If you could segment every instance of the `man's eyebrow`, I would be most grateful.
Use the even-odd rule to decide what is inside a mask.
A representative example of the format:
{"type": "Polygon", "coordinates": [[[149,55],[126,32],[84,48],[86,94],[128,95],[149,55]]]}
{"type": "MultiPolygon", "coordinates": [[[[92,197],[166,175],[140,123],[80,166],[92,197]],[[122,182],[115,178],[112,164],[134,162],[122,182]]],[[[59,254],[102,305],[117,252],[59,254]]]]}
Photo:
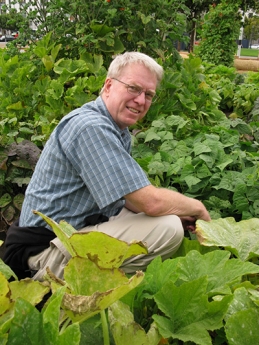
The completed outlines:
{"type": "MultiPolygon", "coordinates": [[[[128,85],[135,87],[136,87],[142,90],[144,89],[144,88],[137,84],[133,83],[128,85]]],[[[150,89],[148,89],[144,92],[149,92],[156,93],[156,90],[150,89]]]]}

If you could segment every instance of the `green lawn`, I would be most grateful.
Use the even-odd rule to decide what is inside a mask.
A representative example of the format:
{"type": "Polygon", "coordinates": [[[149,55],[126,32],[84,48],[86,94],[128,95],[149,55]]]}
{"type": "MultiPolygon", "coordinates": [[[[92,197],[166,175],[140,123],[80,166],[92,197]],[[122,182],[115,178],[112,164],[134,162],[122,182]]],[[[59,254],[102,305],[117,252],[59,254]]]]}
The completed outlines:
{"type": "MultiPolygon", "coordinates": [[[[241,48],[241,56],[257,57],[259,57],[259,49],[242,48],[241,48]]],[[[194,46],[194,54],[195,52],[198,48],[198,46],[194,46]]]]}
{"type": "Polygon", "coordinates": [[[242,48],[241,49],[241,56],[245,56],[258,57],[259,55],[259,51],[258,49],[242,48]]]}

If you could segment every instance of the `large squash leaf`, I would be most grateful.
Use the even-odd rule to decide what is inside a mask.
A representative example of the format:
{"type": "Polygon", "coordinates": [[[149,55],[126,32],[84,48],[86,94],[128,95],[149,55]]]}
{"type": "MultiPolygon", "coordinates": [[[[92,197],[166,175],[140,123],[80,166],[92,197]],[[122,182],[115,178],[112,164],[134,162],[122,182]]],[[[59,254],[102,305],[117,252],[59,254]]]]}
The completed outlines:
{"type": "Polygon", "coordinates": [[[231,345],[257,344],[259,344],[259,334],[258,330],[259,324],[259,310],[254,308],[249,308],[251,309],[242,310],[232,315],[227,321],[225,326],[226,334],[228,340],[228,344],[231,345]]]}
{"type": "Polygon", "coordinates": [[[142,242],[136,241],[129,243],[119,240],[108,235],[97,231],[83,232],[79,232],[72,227],[69,223],[61,220],[59,224],[54,221],[40,212],[34,210],[34,213],[42,217],[52,228],[57,237],[60,239],[66,249],[72,257],[77,256],[86,257],[90,260],[95,262],[100,267],[112,269],[120,267],[124,260],[135,255],[146,254],[149,252],[142,242]]]}
{"type": "MultiPolygon", "coordinates": [[[[136,272],[136,274],[129,279],[127,279],[123,272],[117,269],[111,270],[104,270],[99,268],[92,262],[83,258],[74,258],[70,260],[69,264],[65,269],[65,278],[72,293],[66,293],[63,299],[62,306],[66,311],[67,315],[75,322],[81,322],[89,318],[105,309],[128,293],[130,291],[140,284],[144,277],[144,273],[140,271],[136,272]],[[87,277],[88,284],[86,281],[86,285],[94,285],[95,289],[90,288],[86,286],[84,287],[78,279],[74,284],[73,277],[76,279],[77,272],[75,271],[80,261],[84,268],[89,267],[89,271],[86,270],[84,275],[87,277]],[[74,295],[73,287],[78,293],[74,295]],[[91,295],[87,295],[89,289],[89,293],[95,290],[91,295]],[[112,281],[113,276],[115,281],[112,281]],[[79,294],[80,291],[83,294],[79,294]]],[[[82,279],[82,274],[79,275],[82,279]]]]}
{"type": "Polygon", "coordinates": [[[177,273],[181,281],[193,281],[202,277],[207,277],[208,281],[207,288],[207,293],[211,296],[218,294],[231,294],[231,290],[230,288],[233,284],[241,282],[242,276],[250,274],[259,274],[259,266],[250,262],[244,262],[239,259],[234,258],[230,259],[230,252],[221,250],[216,250],[203,255],[202,255],[196,250],[190,252],[184,257],[180,258],[177,269],[177,273]]]}
{"type": "Polygon", "coordinates": [[[207,246],[214,246],[223,247],[233,253],[237,257],[244,261],[250,260],[251,258],[259,256],[259,219],[255,218],[247,220],[243,220],[237,223],[233,217],[229,217],[227,218],[222,218],[208,222],[202,220],[198,220],[196,224],[196,234],[199,241],[202,245],[207,246]]]}
{"type": "Polygon", "coordinates": [[[157,326],[153,322],[147,334],[144,329],[138,324],[134,320],[133,314],[130,311],[128,306],[120,301],[117,301],[110,306],[108,314],[110,325],[114,340],[116,345],[157,345],[161,337],[157,329],[157,326]]]}
{"type": "Polygon", "coordinates": [[[199,345],[211,345],[211,338],[208,331],[213,330],[220,329],[223,325],[222,321],[227,310],[229,304],[232,299],[231,295],[225,297],[220,301],[208,302],[208,295],[206,294],[207,286],[207,279],[205,276],[194,281],[182,284],[181,286],[175,286],[173,282],[169,281],[164,286],[155,296],[155,300],[159,308],[164,314],[166,316],[153,315],[153,317],[158,326],[158,329],[161,335],[165,338],[171,337],[174,339],[178,339],[184,342],[192,342],[199,345]]]}

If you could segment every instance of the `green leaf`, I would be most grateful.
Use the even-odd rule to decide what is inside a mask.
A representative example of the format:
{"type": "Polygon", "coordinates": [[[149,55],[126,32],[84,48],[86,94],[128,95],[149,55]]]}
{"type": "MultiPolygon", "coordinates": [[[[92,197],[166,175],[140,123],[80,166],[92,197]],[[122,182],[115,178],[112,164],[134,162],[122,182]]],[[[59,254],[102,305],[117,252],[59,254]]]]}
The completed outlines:
{"type": "Polygon", "coordinates": [[[13,199],[13,203],[16,208],[20,211],[21,211],[23,202],[24,200],[24,195],[22,194],[17,194],[13,199]]]}
{"type": "Polygon", "coordinates": [[[42,57],[42,61],[45,67],[47,72],[51,71],[51,69],[52,69],[54,65],[53,58],[51,56],[45,55],[46,56],[42,57]]]}
{"type": "Polygon", "coordinates": [[[201,254],[205,254],[219,248],[215,247],[206,247],[201,245],[198,240],[190,239],[189,239],[186,237],[184,237],[182,242],[176,253],[171,257],[173,258],[177,258],[181,256],[186,256],[190,251],[195,250],[199,252],[201,254]]]}
{"type": "Polygon", "coordinates": [[[30,164],[29,164],[27,160],[23,159],[18,159],[20,160],[16,160],[12,162],[12,165],[17,167],[26,169],[31,170],[32,170],[32,168],[30,164]]]}
{"type": "Polygon", "coordinates": [[[92,21],[90,25],[90,28],[100,36],[102,36],[102,37],[106,35],[106,34],[114,31],[114,28],[108,26],[103,24],[99,24],[95,22],[97,21],[92,21]]]}
{"type": "Polygon", "coordinates": [[[161,337],[157,329],[156,324],[152,323],[149,330],[147,334],[143,328],[138,324],[134,321],[133,314],[130,312],[129,307],[120,301],[117,301],[109,307],[108,315],[111,329],[113,337],[115,341],[116,345],[157,345],[161,337]]]}
{"type": "Polygon", "coordinates": [[[145,296],[153,297],[156,293],[162,289],[162,288],[169,280],[173,282],[177,281],[179,274],[177,269],[178,267],[178,263],[179,259],[177,258],[173,260],[169,259],[164,261],[163,262],[160,256],[158,256],[148,265],[143,282],[139,288],[140,290],[142,286],[145,291],[145,296]]]}
{"type": "Polygon", "coordinates": [[[190,176],[186,176],[184,179],[188,187],[188,188],[192,188],[190,187],[197,185],[200,181],[201,183],[201,179],[198,178],[194,176],[188,175],[190,176]]]}
{"type": "Polygon", "coordinates": [[[241,280],[242,276],[250,274],[255,274],[259,273],[259,267],[253,263],[247,262],[243,262],[237,258],[230,259],[230,252],[227,251],[217,250],[202,255],[197,251],[195,250],[190,252],[179,260],[177,272],[181,281],[192,281],[202,277],[207,277],[208,281],[206,292],[211,296],[217,294],[231,294],[230,286],[241,280]]]}
{"type": "Polygon", "coordinates": [[[151,129],[152,130],[147,130],[145,139],[145,143],[148,142],[152,141],[153,140],[159,140],[161,139],[159,135],[151,129]]]}
{"type": "Polygon", "coordinates": [[[64,87],[62,83],[60,81],[56,80],[52,80],[49,86],[49,88],[46,93],[46,95],[51,97],[56,100],[59,100],[62,96],[64,92],[64,87]]]}
{"type": "Polygon", "coordinates": [[[15,345],[27,344],[34,345],[46,345],[42,325],[42,317],[39,311],[32,305],[28,302],[20,298],[15,303],[14,317],[12,321],[8,338],[8,343],[15,345]]]}
{"type": "Polygon", "coordinates": [[[255,344],[259,344],[259,334],[258,330],[259,322],[258,323],[259,317],[259,312],[258,308],[249,308],[251,309],[242,310],[230,316],[225,325],[225,330],[228,342],[229,345],[234,345],[255,344]]]}
{"type": "Polygon", "coordinates": [[[155,300],[159,308],[166,316],[153,315],[153,317],[158,326],[160,334],[165,338],[171,337],[186,342],[190,341],[200,345],[211,345],[211,338],[207,330],[214,330],[222,328],[222,321],[226,312],[228,305],[232,298],[232,296],[226,296],[220,301],[208,302],[208,297],[206,293],[207,287],[207,280],[205,276],[201,278],[181,285],[177,287],[172,282],[168,281],[162,289],[155,296],[155,300]]]}
{"type": "Polygon", "coordinates": [[[209,246],[214,246],[223,247],[233,253],[237,257],[244,261],[248,260],[254,257],[259,257],[259,219],[255,218],[247,220],[243,220],[237,223],[233,217],[227,217],[229,218],[222,219],[222,218],[208,222],[200,220],[196,221],[196,234],[199,241],[202,245],[209,246]]]}
{"type": "Polygon", "coordinates": [[[255,306],[251,298],[250,297],[248,292],[246,288],[242,287],[241,288],[237,288],[234,292],[234,297],[229,306],[225,319],[227,321],[231,316],[240,311],[246,310],[252,308],[256,307],[255,306]]]}
{"type": "Polygon", "coordinates": [[[197,142],[199,143],[194,143],[194,145],[193,150],[196,156],[200,155],[201,153],[210,152],[212,151],[210,147],[203,143],[197,142]]]}
{"type": "Polygon", "coordinates": [[[5,194],[1,196],[0,201],[0,208],[2,208],[8,205],[12,200],[11,196],[9,195],[11,194],[6,193],[5,194]]]}
{"type": "Polygon", "coordinates": [[[16,275],[11,269],[11,268],[2,261],[2,259],[0,259],[0,271],[6,278],[8,280],[12,277],[16,279],[17,281],[18,279],[16,275]]]}
{"type": "Polygon", "coordinates": [[[186,108],[192,110],[196,110],[197,108],[196,104],[190,99],[186,98],[186,96],[182,94],[180,94],[179,92],[178,97],[182,105],[186,108]]]}
{"type": "Polygon", "coordinates": [[[66,327],[66,328],[59,336],[59,345],[77,345],[81,344],[81,332],[80,327],[78,323],[74,323],[66,327]]]}
{"type": "Polygon", "coordinates": [[[43,325],[44,333],[46,337],[46,343],[49,344],[58,344],[59,330],[59,324],[60,308],[61,304],[65,291],[65,287],[61,287],[63,288],[58,289],[51,297],[48,302],[47,306],[43,313],[43,325]]]}
{"type": "Polygon", "coordinates": [[[93,55],[87,52],[84,52],[80,57],[80,59],[84,60],[86,63],[90,73],[95,73],[99,72],[103,64],[103,57],[104,56],[95,54],[93,55]]]}
{"type": "Polygon", "coordinates": [[[61,59],[55,63],[54,70],[55,73],[60,74],[64,73],[70,75],[70,76],[74,76],[80,73],[86,72],[88,69],[87,65],[86,65],[85,61],[81,60],[75,60],[67,59],[69,60],[61,59]]]}

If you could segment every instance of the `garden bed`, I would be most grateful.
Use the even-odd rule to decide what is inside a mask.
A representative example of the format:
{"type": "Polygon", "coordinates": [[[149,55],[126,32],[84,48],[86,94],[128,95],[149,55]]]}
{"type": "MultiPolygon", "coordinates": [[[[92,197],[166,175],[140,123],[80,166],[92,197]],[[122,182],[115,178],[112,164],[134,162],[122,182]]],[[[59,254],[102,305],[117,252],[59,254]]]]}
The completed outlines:
{"type": "Polygon", "coordinates": [[[239,70],[244,71],[255,71],[255,72],[259,71],[259,59],[240,58],[239,58],[237,56],[234,61],[234,65],[239,72],[239,70]]]}
{"type": "MultiPolygon", "coordinates": [[[[259,58],[243,58],[235,57],[234,63],[234,67],[240,72],[251,71],[255,71],[255,72],[259,71],[259,58]]],[[[188,52],[180,52],[181,57],[186,58],[188,58],[189,54],[188,52]]]]}

